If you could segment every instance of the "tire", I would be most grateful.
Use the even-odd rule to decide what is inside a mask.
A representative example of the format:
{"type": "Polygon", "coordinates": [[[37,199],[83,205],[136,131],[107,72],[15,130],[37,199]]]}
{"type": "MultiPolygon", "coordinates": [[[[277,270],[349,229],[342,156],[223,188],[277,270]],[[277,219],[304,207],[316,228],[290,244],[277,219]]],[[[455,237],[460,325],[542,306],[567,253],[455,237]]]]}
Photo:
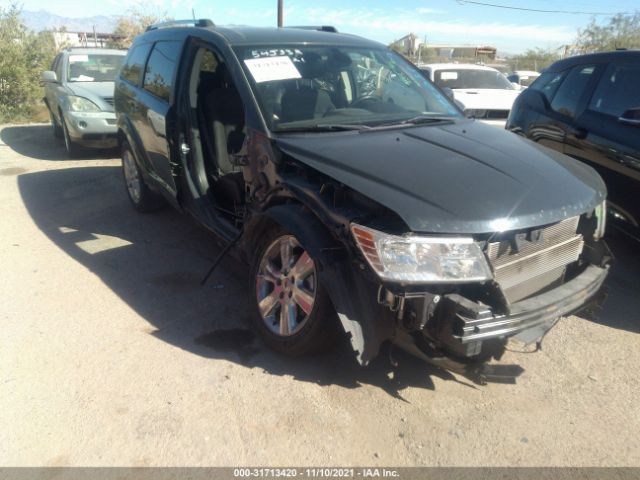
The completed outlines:
{"type": "Polygon", "coordinates": [[[267,345],[278,352],[293,356],[317,353],[328,349],[334,342],[338,330],[335,311],[325,290],[320,282],[316,264],[296,238],[280,227],[274,227],[264,234],[252,263],[251,288],[254,313],[253,317],[255,327],[267,345]],[[288,267],[284,267],[283,254],[291,259],[288,267]]]}
{"type": "Polygon", "coordinates": [[[145,213],[156,211],[166,206],[166,202],[162,196],[152,191],[145,182],[141,174],[130,145],[125,141],[122,145],[121,153],[123,178],[127,194],[134,208],[140,212],[145,213]]]}
{"type": "Polygon", "coordinates": [[[62,128],[64,141],[67,154],[70,159],[74,159],[79,157],[82,152],[80,145],[79,145],[71,139],[66,122],[61,114],[62,128]]]}
{"type": "Polygon", "coordinates": [[[57,122],[55,119],[54,115],[50,112],[50,117],[52,128],[53,137],[59,139],[64,137],[63,129],[62,128],[57,122]]]}

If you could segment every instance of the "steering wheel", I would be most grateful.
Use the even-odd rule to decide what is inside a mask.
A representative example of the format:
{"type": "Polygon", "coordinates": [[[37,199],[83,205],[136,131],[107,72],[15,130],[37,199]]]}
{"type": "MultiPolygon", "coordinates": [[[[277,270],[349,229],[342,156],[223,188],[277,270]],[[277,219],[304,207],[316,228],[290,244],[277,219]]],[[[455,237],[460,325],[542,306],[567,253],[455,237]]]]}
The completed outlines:
{"type": "Polygon", "coordinates": [[[378,103],[382,100],[378,97],[373,95],[362,97],[354,101],[349,107],[352,108],[360,108],[365,109],[375,103],[378,103]]]}

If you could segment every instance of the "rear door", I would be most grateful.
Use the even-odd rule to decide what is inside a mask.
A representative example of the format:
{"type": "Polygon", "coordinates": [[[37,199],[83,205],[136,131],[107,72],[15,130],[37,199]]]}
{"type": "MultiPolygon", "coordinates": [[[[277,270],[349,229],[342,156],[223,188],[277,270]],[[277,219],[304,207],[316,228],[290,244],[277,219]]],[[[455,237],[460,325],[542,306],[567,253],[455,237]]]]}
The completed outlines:
{"type": "Polygon", "coordinates": [[[607,184],[609,201],[614,204],[621,213],[637,227],[640,222],[640,203],[637,196],[640,191],[640,127],[621,122],[619,118],[627,110],[640,107],[640,64],[626,63],[619,61],[607,65],[589,101],[586,110],[576,119],[575,128],[584,134],[583,138],[568,136],[565,148],[565,153],[589,163],[597,169],[607,184]]]}
{"type": "Polygon", "coordinates": [[[175,125],[175,110],[173,106],[173,95],[178,63],[182,46],[182,41],[159,41],[154,44],[145,67],[141,90],[139,92],[137,116],[138,120],[137,129],[144,147],[149,165],[149,173],[166,192],[169,198],[176,200],[177,192],[175,177],[176,164],[172,162],[172,152],[176,152],[175,125]]]}

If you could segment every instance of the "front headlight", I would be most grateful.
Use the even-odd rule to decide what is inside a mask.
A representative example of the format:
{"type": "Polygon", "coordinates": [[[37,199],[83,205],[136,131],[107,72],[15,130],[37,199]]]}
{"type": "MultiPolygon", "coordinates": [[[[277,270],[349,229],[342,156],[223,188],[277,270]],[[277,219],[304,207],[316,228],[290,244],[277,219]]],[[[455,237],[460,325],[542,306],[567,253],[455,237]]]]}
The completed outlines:
{"type": "Polygon", "coordinates": [[[69,107],[71,111],[82,112],[96,112],[102,110],[96,104],[89,100],[85,98],[76,96],[69,96],[68,99],[69,103],[69,107]]]}
{"type": "Polygon", "coordinates": [[[431,237],[411,235],[403,236],[390,235],[358,224],[351,224],[351,231],[358,246],[373,269],[381,279],[406,283],[458,283],[484,281],[492,278],[492,273],[480,248],[471,238],[459,238],[431,237]]]}
{"type": "Polygon", "coordinates": [[[606,201],[604,201],[595,208],[595,215],[597,219],[597,225],[596,229],[594,233],[594,239],[598,240],[604,237],[606,226],[606,220],[607,214],[606,201]]]}

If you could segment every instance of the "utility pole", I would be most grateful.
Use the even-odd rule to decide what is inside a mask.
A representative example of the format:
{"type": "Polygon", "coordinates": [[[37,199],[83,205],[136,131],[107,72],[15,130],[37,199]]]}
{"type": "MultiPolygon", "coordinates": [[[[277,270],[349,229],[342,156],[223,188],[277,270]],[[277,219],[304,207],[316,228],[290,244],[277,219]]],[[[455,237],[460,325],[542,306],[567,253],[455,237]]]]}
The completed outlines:
{"type": "Polygon", "coordinates": [[[283,0],[278,0],[277,5],[277,25],[279,28],[283,27],[283,0]]]}

